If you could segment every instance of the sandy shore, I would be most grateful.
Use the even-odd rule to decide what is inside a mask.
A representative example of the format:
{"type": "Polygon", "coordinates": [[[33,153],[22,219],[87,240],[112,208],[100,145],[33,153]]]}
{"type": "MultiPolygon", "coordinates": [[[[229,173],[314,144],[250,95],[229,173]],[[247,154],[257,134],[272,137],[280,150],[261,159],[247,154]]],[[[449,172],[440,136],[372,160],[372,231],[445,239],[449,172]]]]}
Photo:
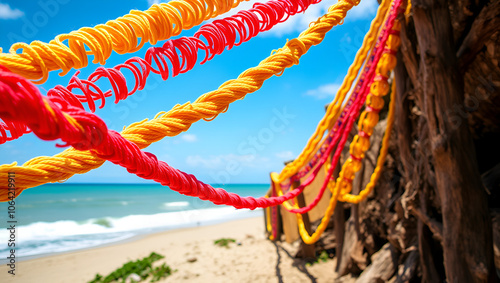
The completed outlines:
{"type": "Polygon", "coordinates": [[[306,267],[302,261],[293,259],[292,255],[295,250],[293,246],[283,243],[275,244],[265,239],[263,221],[262,217],[257,217],[208,226],[171,231],[150,235],[134,241],[103,247],[18,262],[15,276],[10,276],[5,265],[0,266],[0,282],[87,282],[94,278],[95,274],[107,275],[127,261],[142,258],[154,251],[165,256],[165,259],[158,261],[157,265],[165,262],[177,271],[173,275],[166,278],[163,282],[237,282],[332,282],[334,261],[331,260],[306,267]],[[229,249],[213,245],[214,240],[225,237],[234,238],[241,245],[231,244],[229,249]],[[196,258],[196,262],[188,262],[191,258],[196,258]]]}

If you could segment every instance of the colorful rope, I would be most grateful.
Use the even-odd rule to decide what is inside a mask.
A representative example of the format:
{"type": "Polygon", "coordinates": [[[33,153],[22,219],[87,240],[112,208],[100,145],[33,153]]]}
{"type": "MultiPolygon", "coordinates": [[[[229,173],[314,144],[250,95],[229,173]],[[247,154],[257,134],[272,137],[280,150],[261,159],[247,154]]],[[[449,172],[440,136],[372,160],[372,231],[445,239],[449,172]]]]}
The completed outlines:
{"type": "MultiPolygon", "coordinates": [[[[395,104],[395,81],[393,81],[393,89],[391,95],[391,101],[389,111],[386,131],[385,132],[375,170],[372,175],[370,181],[362,192],[366,192],[359,198],[359,202],[355,202],[358,200],[351,201],[347,198],[345,198],[346,202],[358,203],[365,199],[374,188],[379,178],[387,156],[390,138],[394,122],[395,104]]],[[[301,214],[296,214],[299,229],[299,233],[304,242],[308,244],[312,244],[318,241],[328,225],[333,214],[337,203],[341,199],[340,191],[340,187],[335,185],[334,181],[330,180],[328,185],[332,193],[328,206],[322,219],[315,232],[311,236],[307,231],[301,214]]],[[[348,195],[345,193],[344,197],[348,195]]]]}
{"type": "Polygon", "coordinates": [[[27,134],[31,132],[26,126],[26,125],[16,122],[4,122],[0,120],[0,144],[6,143],[6,142],[14,140],[20,137],[25,134],[27,134]],[[10,132],[10,137],[9,135],[10,132]]]}
{"type": "MultiPolygon", "coordinates": [[[[323,154],[322,162],[315,166],[321,167],[329,156],[334,146],[341,137],[344,141],[344,143],[338,145],[336,152],[336,160],[333,164],[337,164],[339,158],[349,131],[350,127],[346,128],[344,120],[353,120],[358,116],[359,110],[364,102],[362,92],[366,90],[368,82],[370,82],[369,77],[374,72],[374,68],[376,67],[380,57],[380,51],[378,51],[379,56],[374,56],[383,44],[383,36],[387,30],[386,26],[380,33],[378,40],[371,51],[373,55],[368,58],[370,58],[366,64],[364,69],[358,80],[354,89],[340,116],[330,133],[332,137],[329,147],[323,154]],[[356,111],[351,111],[356,108],[356,111]]],[[[305,213],[312,209],[320,200],[327,186],[326,181],[325,181],[318,194],[312,202],[305,207],[299,209],[297,206],[294,207],[284,202],[284,208],[291,212],[298,213],[305,213]]],[[[377,32],[380,26],[377,22],[381,19],[377,17],[385,17],[386,11],[383,6],[385,3],[390,5],[390,1],[387,1],[380,6],[377,15],[373,21],[371,29],[364,40],[368,43],[372,32],[377,32]]],[[[331,176],[335,168],[334,167],[327,171],[326,179],[328,180],[331,176]]],[[[281,185],[277,184],[278,194],[283,194],[281,185]]],[[[278,178],[276,174],[272,174],[272,182],[275,183],[278,178]]],[[[291,181],[296,178],[297,174],[291,177],[291,181]]]]}
{"type": "MultiPolygon", "coordinates": [[[[304,0],[295,2],[290,0],[274,0],[266,3],[256,3],[252,9],[241,11],[234,15],[204,25],[191,37],[183,37],[168,41],[161,47],[153,47],[148,49],[144,59],[137,57],[132,58],[112,68],[99,67],[86,79],[78,78],[79,71],[73,76],[66,87],[59,85],[47,91],[48,96],[57,96],[67,101],[76,107],[84,108],[82,103],[87,103],[91,112],[95,112],[96,108],[95,101],[101,100],[99,108],[105,107],[105,97],[115,96],[115,104],[132,95],[137,91],[145,89],[147,79],[151,72],[159,75],[166,81],[171,73],[174,77],[181,73],[185,73],[194,67],[198,58],[198,50],[205,50],[206,54],[202,64],[211,59],[217,54],[221,54],[226,48],[230,49],[247,41],[264,31],[268,30],[277,24],[285,21],[288,17],[304,11],[312,4],[317,4],[318,0],[304,0]],[[130,89],[124,75],[124,70],[128,70],[133,74],[135,81],[130,89]],[[102,79],[106,79],[111,87],[105,91],[98,87],[98,81],[102,79]],[[83,94],[75,94],[75,90],[80,92],[83,94]],[[259,20],[260,17],[266,20],[259,20]],[[157,67],[153,66],[154,62],[157,67]],[[206,43],[201,39],[205,39],[206,43]]],[[[12,123],[8,125],[0,124],[0,144],[18,138],[24,133],[28,133],[26,126],[18,123],[12,123]],[[5,130],[11,130],[11,137],[7,137],[5,130]]]]}
{"type": "MultiPolygon", "coordinates": [[[[257,67],[251,68],[241,74],[237,79],[226,82],[219,89],[200,96],[194,103],[187,103],[183,105],[178,105],[168,112],[157,116],[152,120],[135,123],[124,129],[121,134],[126,139],[134,143],[140,148],[144,148],[166,136],[172,136],[188,129],[191,124],[201,119],[213,119],[220,113],[226,111],[229,104],[236,100],[241,99],[248,93],[252,93],[260,88],[265,80],[274,75],[281,74],[285,69],[298,63],[300,57],[307,52],[311,46],[319,44],[323,39],[326,33],[334,26],[340,23],[350,9],[357,3],[353,0],[342,0],[330,7],[328,13],[320,18],[297,38],[289,41],[285,46],[260,63],[257,67]]],[[[73,149],[69,149],[53,157],[41,157],[30,160],[22,166],[16,166],[16,164],[0,166],[0,173],[16,171],[16,186],[19,191],[23,189],[40,185],[46,183],[65,180],[75,174],[87,172],[102,165],[104,161],[88,152],[79,152],[73,149]]],[[[6,200],[7,186],[3,181],[0,187],[0,200],[6,200]]]]}
{"type": "MultiPolygon", "coordinates": [[[[0,143],[15,139],[31,129],[40,139],[51,140],[59,138],[65,143],[57,146],[73,146],[74,150],[68,150],[53,158],[41,157],[31,160],[17,170],[15,164],[1,166],[0,171],[16,171],[18,189],[17,194],[37,181],[32,177],[42,175],[42,184],[98,167],[104,160],[108,160],[145,179],[152,179],[182,194],[198,197],[216,204],[252,209],[283,204],[286,209],[296,214],[301,237],[308,244],[316,242],[325,229],[338,201],[358,203],[364,200],[373,189],[380,175],[387,153],[390,134],[394,120],[395,83],[393,87],[387,128],[375,169],[368,185],[357,195],[350,194],[353,179],[370,144],[369,139],[379,118],[378,113],[384,105],[382,97],[389,92],[388,74],[396,65],[395,54],[400,44],[398,23],[396,17],[402,0],[395,0],[388,14],[386,26],[380,33],[377,44],[372,45],[390,0],[383,2],[362,47],[337,96],[303,151],[296,160],[285,167],[281,174],[271,173],[273,186],[272,195],[259,198],[243,197],[210,186],[156,158],[153,154],[140,150],[153,142],[188,129],[191,124],[201,119],[211,120],[226,110],[230,103],[260,88],[268,77],[281,74],[285,69],[298,63],[299,58],[312,46],[321,42],[326,32],[341,21],[348,10],[358,3],[353,0],[343,0],[329,8],[329,12],[299,36],[255,67],[244,72],[235,80],[228,81],[215,91],[201,96],[192,104],[177,105],[167,113],[160,113],[152,120],[132,124],[120,134],[107,129],[105,123],[92,113],[85,112],[82,103],[88,103],[91,111],[95,111],[95,101],[101,99],[101,109],[107,97],[115,95],[115,103],[144,88],[148,75],[152,72],[161,75],[163,80],[190,70],[196,63],[198,50],[205,50],[205,57],[201,64],[228,49],[240,44],[317,2],[276,0],[263,4],[255,4],[253,9],[240,12],[234,16],[205,25],[193,36],[168,41],[162,48],[150,48],[144,59],[135,57],[113,68],[99,68],[85,80],[81,80],[75,75],[66,88],[59,86],[49,92],[49,98],[43,97],[35,86],[26,79],[46,81],[49,71],[59,69],[65,74],[72,68],[81,68],[87,65],[87,55],[94,55],[94,62],[104,64],[112,50],[121,53],[135,52],[148,41],[154,44],[160,38],[168,38],[195,23],[237,5],[227,3],[179,1],[175,0],[167,4],[155,5],[146,12],[133,11],[125,17],[92,28],[83,28],[68,35],[60,35],[48,44],[36,41],[29,45],[20,43],[12,45],[11,54],[0,54],[0,86],[0,116],[5,122],[0,122],[0,143]],[[326,177],[317,197],[306,207],[299,208],[286,202],[301,193],[315,178],[336,146],[335,152],[327,169],[326,177]],[[306,231],[301,214],[310,211],[321,199],[327,187],[333,192],[329,205],[316,232],[311,236],[306,231]],[[332,175],[351,128],[365,100],[366,106],[358,121],[359,134],[354,137],[350,147],[350,156],[343,166],[336,181],[332,181],[332,175]],[[339,112],[344,99],[363,64],[365,68],[343,111],[339,112]],[[298,187],[283,194],[281,183],[290,178],[289,183],[308,176],[298,187]],[[129,69],[135,77],[134,89],[129,90],[121,69],[129,69]],[[101,78],[108,78],[113,88],[103,92],[95,83],[101,78]],[[80,89],[84,94],[74,95],[72,89],[80,89]],[[373,56],[365,63],[369,49],[373,56]],[[333,129],[323,138],[327,128],[333,129]],[[23,53],[17,54],[16,49],[23,49],[23,53]],[[68,47],[62,44],[68,39],[68,47]],[[154,61],[158,69],[153,68],[154,61]]],[[[272,207],[267,220],[270,238],[276,239],[277,207],[272,207]]],[[[1,190],[0,200],[6,201],[7,190],[1,190]]]]}
{"type": "Polygon", "coordinates": [[[311,160],[315,150],[322,139],[325,132],[333,126],[339,113],[346,96],[350,89],[360,70],[375,42],[379,29],[390,6],[391,0],[383,0],[380,6],[376,16],[369,31],[364,40],[362,46],[356,55],[355,59],[348,72],[332,103],[330,103],[326,111],[325,115],[317,126],[316,130],[308,141],[305,147],[299,155],[293,162],[289,163],[283,168],[281,172],[273,181],[277,183],[282,183],[291,178],[295,175],[311,160]]]}
{"type": "Polygon", "coordinates": [[[186,30],[200,24],[204,21],[222,14],[239,5],[242,0],[223,1],[213,0],[173,0],[167,3],[155,4],[145,11],[133,10],[128,14],[115,20],[109,21],[105,24],[100,24],[92,28],[85,27],[67,34],[59,35],[48,43],[34,40],[31,44],[21,43],[13,44],[10,49],[10,53],[0,53],[0,64],[6,67],[12,72],[39,83],[43,83],[47,80],[49,71],[62,70],[61,75],[67,74],[72,68],[80,69],[89,65],[87,56],[94,55],[93,63],[104,64],[113,51],[122,54],[135,52],[141,49],[147,41],[154,45],[158,41],[165,40],[173,36],[179,35],[182,30],[186,30]],[[23,50],[19,55],[18,50],[23,50]],[[63,44],[67,40],[67,45],[63,44]]]}
{"type": "Polygon", "coordinates": [[[219,188],[215,188],[200,181],[194,176],[173,168],[166,163],[158,160],[155,155],[143,151],[135,144],[125,139],[118,133],[112,130],[108,130],[104,122],[95,115],[66,103],[56,98],[49,99],[42,96],[34,85],[25,79],[15,74],[2,70],[0,74],[0,90],[8,95],[0,96],[0,116],[4,119],[22,121],[31,128],[38,137],[44,140],[55,140],[60,138],[65,144],[59,146],[72,146],[78,150],[90,150],[92,154],[126,168],[128,172],[145,179],[153,180],[173,190],[185,195],[207,200],[217,205],[226,205],[233,206],[238,209],[245,208],[251,209],[275,206],[300,194],[307,184],[302,185],[282,196],[264,197],[257,198],[251,197],[242,197],[219,188]]]}
{"type": "MultiPolygon", "coordinates": [[[[389,92],[388,75],[396,63],[395,53],[400,44],[399,36],[399,25],[395,20],[402,0],[396,0],[393,4],[387,20],[388,32],[382,31],[378,43],[386,48],[376,48],[373,59],[373,65],[367,64],[368,71],[360,78],[361,87],[356,88],[330,134],[325,139],[315,156],[310,149],[300,156],[301,160],[286,168],[297,168],[300,164],[309,162],[305,168],[296,171],[295,178],[299,178],[313,170],[306,180],[297,188],[284,194],[278,189],[278,196],[274,196],[276,185],[284,175],[272,174],[273,184],[273,196],[260,198],[244,197],[214,188],[199,181],[193,176],[173,168],[150,153],[143,152],[137,144],[126,139],[116,132],[107,130],[106,125],[96,116],[83,110],[82,101],[90,103],[91,111],[95,110],[94,100],[101,99],[111,95],[111,90],[105,93],[94,87],[94,91],[79,98],[76,106],[64,99],[62,95],[51,95],[50,99],[41,96],[37,88],[25,79],[10,72],[2,66],[0,73],[0,91],[6,95],[0,98],[0,117],[6,122],[1,124],[2,140],[8,139],[5,129],[9,129],[12,138],[23,133],[27,129],[15,123],[21,121],[27,125],[42,139],[51,140],[60,138],[66,143],[59,146],[71,145],[78,150],[90,150],[92,154],[127,168],[128,171],[146,179],[152,179],[183,194],[197,197],[218,204],[231,205],[237,208],[251,208],[275,206],[282,203],[292,212],[296,213],[301,236],[306,243],[311,244],[317,240],[326,227],[338,200],[358,203],[366,198],[378,179],[387,154],[389,137],[394,119],[394,84],[387,128],[377,166],[367,187],[356,196],[350,194],[355,173],[359,170],[366,151],[370,145],[369,139],[378,120],[378,112],[382,109],[384,102],[381,97],[389,92]],[[302,208],[291,208],[286,201],[296,197],[316,176],[319,170],[325,163],[337,142],[338,144],[319,194],[311,204],[302,208]],[[305,230],[301,214],[310,210],[319,202],[327,186],[333,192],[326,212],[316,232],[310,236],[305,230]],[[366,108],[358,121],[359,133],[354,138],[350,148],[350,155],[333,186],[332,173],[337,163],[351,127],[366,99],[366,108]]],[[[182,38],[178,42],[185,41],[194,50],[170,43],[173,51],[164,54],[174,66],[174,75],[189,69],[194,63],[180,63],[177,57],[170,56],[177,50],[196,57],[195,49],[203,49],[207,53],[204,62],[225,49],[241,43],[253,30],[244,26],[243,22],[218,26],[227,31],[225,38],[217,37],[218,43],[206,35],[215,33],[197,33],[192,39],[182,38]],[[240,42],[236,44],[236,32],[229,27],[240,27],[240,42]],[[210,46],[204,44],[197,36],[202,34],[210,46]]],[[[314,30],[310,28],[299,37],[271,56],[290,54],[296,59],[284,65],[282,69],[298,63],[298,59],[312,46],[313,36],[307,39],[307,31],[314,35],[314,30]]],[[[168,64],[162,57],[151,56],[147,65],[135,60],[148,74],[152,71],[168,77],[168,69],[161,69],[168,64]],[[151,58],[154,58],[159,70],[153,69],[151,58]]],[[[108,77],[111,81],[120,76],[102,67],[86,83],[78,82],[79,86],[86,85],[86,90],[96,86],[92,78],[108,77]]],[[[141,76],[138,66],[131,64],[128,70],[135,70],[136,86],[131,93],[140,88],[139,81],[145,81],[147,76],[141,76]]],[[[317,131],[307,146],[315,149],[324,132],[319,126],[317,131]]],[[[344,100],[339,97],[327,114],[338,115],[339,103],[344,100]]],[[[208,112],[209,118],[214,118],[220,113],[225,111],[229,102],[222,110],[208,112]]],[[[240,81],[246,75],[258,75],[257,69],[254,74],[251,69],[239,76],[240,81]]],[[[113,85],[114,92],[125,89],[126,96],[131,94],[126,88],[126,81],[125,88],[113,85]]],[[[264,75],[257,89],[262,85],[263,81],[276,72],[264,75]]],[[[333,25],[323,32],[317,31],[319,40],[333,25]]],[[[321,121],[331,125],[332,119],[326,115],[327,119],[321,121]]],[[[323,19],[329,20],[329,14],[317,21],[316,26],[323,19]]],[[[362,64],[358,63],[352,70],[359,69],[362,64]]],[[[226,82],[221,88],[237,81],[226,82]]],[[[118,65],[116,71],[127,66],[118,65]]],[[[348,7],[354,4],[346,0],[348,7]]],[[[343,96],[349,91],[343,88],[343,96]]],[[[214,26],[219,25],[223,22],[215,22],[214,26]]],[[[283,17],[275,17],[277,22],[283,17]]],[[[271,238],[277,235],[273,232],[271,238]]],[[[183,107],[178,105],[174,109],[183,107]]],[[[120,100],[117,94],[115,99],[120,100]]]]}
{"type": "MultiPolygon", "coordinates": [[[[311,235],[306,231],[301,213],[296,213],[299,228],[299,232],[303,241],[308,244],[314,243],[318,240],[328,225],[331,215],[333,215],[337,201],[358,203],[365,199],[373,189],[380,176],[380,173],[384,165],[388,150],[390,136],[394,120],[395,100],[395,83],[393,82],[388,118],[388,122],[377,164],[370,181],[366,188],[356,196],[348,194],[352,188],[352,182],[354,175],[361,168],[361,159],[364,158],[364,153],[369,147],[369,137],[378,121],[378,113],[376,119],[364,113],[379,112],[373,109],[382,109],[383,105],[383,98],[376,106],[370,96],[375,96],[379,97],[385,95],[390,90],[380,85],[381,80],[386,82],[390,71],[395,67],[396,60],[395,56],[400,44],[399,36],[400,24],[396,19],[397,15],[402,12],[401,8],[402,0],[395,0],[387,21],[388,31],[383,37],[381,41],[387,47],[383,49],[382,58],[374,70],[376,74],[370,86],[370,95],[367,96],[366,108],[359,120],[359,134],[355,136],[350,147],[350,151],[351,155],[344,164],[335,185],[332,189],[332,195],[329,205],[323,218],[316,231],[311,235]],[[369,133],[362,134],[365,131],[369,131],[369,133]],[[363,140],[358,137],[367,139],[363,140]]],[[[330,170],[334,168],[338,161],[334,155],[330,170]]],[[[329,175],[325,180],[326,183],[332,184],[329,175]]]]}

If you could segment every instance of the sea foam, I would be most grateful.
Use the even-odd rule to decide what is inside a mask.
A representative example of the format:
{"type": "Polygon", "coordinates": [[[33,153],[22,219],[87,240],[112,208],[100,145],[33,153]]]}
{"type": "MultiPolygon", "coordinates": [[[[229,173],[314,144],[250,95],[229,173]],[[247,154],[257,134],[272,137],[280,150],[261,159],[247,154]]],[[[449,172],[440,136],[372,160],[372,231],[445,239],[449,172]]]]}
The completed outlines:
{"type": "MultiPolygon", "coordinates": [[[[149,215],[131,215],[118,218],[107,217],[101,218],[94,218],[83,221],[71,221],[37,222],[18,227],[17,244],[16,242],[17,255],[21,257],[68,251],[92,247],[127,239],[136,235],[181,228],[212,224],[230,220],[262,215],[262,210],[239,210],[229,207],[167,212],[149,215]]],[[[180,208],[189,207],[189,202],[172,202],[163,204],[167,208],[171,207],[180,208]]],[[[8,230],[2,229],[0,233],[0,241],[7,242],[8,230]]],[[[5,246],[0,252],[2,255],[9,250],[5,246]]],[[[1,264],[6,260],[0,260],[1,264]]]]}

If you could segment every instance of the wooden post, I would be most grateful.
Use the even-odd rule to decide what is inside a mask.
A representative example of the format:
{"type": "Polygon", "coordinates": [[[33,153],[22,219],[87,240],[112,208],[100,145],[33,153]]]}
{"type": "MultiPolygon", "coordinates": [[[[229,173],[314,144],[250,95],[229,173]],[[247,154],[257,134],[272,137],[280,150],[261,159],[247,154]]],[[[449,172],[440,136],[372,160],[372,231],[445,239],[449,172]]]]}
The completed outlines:
{"type": "MultiPolygon", "coordinates": [[[[336,251],[337,263],[334,269],[336,272],[339,270],[342,259],[343,247],[344,243],[345,227],[345,219],[344,206],[344,202],[338,201],[335,208],[333,217],[336,246],[335,251],[336,251]]],[[[337,179],[339,175],[341,164],[339,160],[333,173],[332,178],[337,179]]],[[[333,157],[333,152],[331,154],[333,157]]]]}
{"type": "MultiPolygon", "coordinates": [[[[313,260],[316,258],[315,249],[315,244],[309,245],[303,242],[303,239],[301,242],[301,247],[304,258],[306,261],[313,260]]],[[[312,234],[310,221],[309,218],[308,213],[303,213],[302,216],[304,224],[306,230],[310,235],[312,234]]],[[[299,207],[305,207],[306,205],[303,193],[301,193],[296,197],[299,207]]],[[[296,188],[300,185],[300,181],[296,181],[292,183],[292,190],[296,188]]]]}
{"type": "Polygon", "coordinates": [[[273,232],[269,232],[267,229],[268,222],[268,218],[272,221],[268,224],[276,228],[275,237],[271,240],[274,242],[280,241],[281,240],[282,230],[282,222],[281,215],[279,210],[279,206],[274,206],[264,209],[264,227],[266,227],[266,235],[270,240],[270,237],[273,232]],[[273,219],[275,218],[276,222],[273,226],[273,219]]]}
{"type": "Polygon", "coordinates": [[[339,271],[340,265],[342,261],[342,254],[344,241],[345,227],[345,216],[344,211],[343,202],[337,202],[334,212],[334,219],[333,217],[334,225],[334,229],[336,245],[335,249],[336,251],[337,263],[334,269],[337,273],[339,271]]]}
{"type": "Polygon", "coordinates": [[[276,235],[274,239],[273,240],[274,242],[279,241],[281,240],[282,230],[283,232],[282,222],[279,205],[278,205],[270,208],[271,217],[272,219],[276,219],[276,227],[277,227],[276,231],[276,235]]]}
{"type": "MultiPolygon", "coordinates": [[[[335,251],[336,251],[337,263],[334,267],[334,271],[337,272],[339,271],[342,260],[343,247],[344,243],[345,227],[345,221],[344,202],[338,201],[335,208],[333,216],[333,221],[335,237],[336,244],[335,251]]],[[[341,167],[341,163],[339,159],[333,172],[332,177],[336,180],[339,175],[341,167]]],[[[333,150],[330,154],[330,158],[333,158],[334,152],[333,150]]],[[[325,107],[325,111],[328,107],[328,103],[325,107]]]]}
{"type": "Polygon", "coordinates": [[[433,156],[437,191],[441,201],[443,225],[443,253],[447,282],[497,282],[493,259],[492,229],[486,194],[480,178],[474,145],[467,121],[456,122],[454,108],[464,106],[464,85],[457,60],[449,8],[449,0],[413,0],[412,5],[413,15],[420,54],[420,70],[424,102],[423,112],[429,129],[429,148],[433,156]]]}
{"type": "MultiPolygon", "coordinates": [[[[267,227],[269,219],[270,223],[273,227],[273,231],[275,227],[275,236],[273,240],[271,241],[277,242],[275,241],[280,241],[283,229],[282,225],[282,221],[280,212],[279,205],[275,206],[272,206],[268,208],[264,209],[264,222],[266,229],[266,234],[268,233],[267,227]],[[274,225],[273,225],[273,221],[275,222],[274,225]]],[[[273,184],[271,184],[271,187],[267,194],[267,195],[271,196],[275,196],[277,194],[274,190],[273,184]]]]}

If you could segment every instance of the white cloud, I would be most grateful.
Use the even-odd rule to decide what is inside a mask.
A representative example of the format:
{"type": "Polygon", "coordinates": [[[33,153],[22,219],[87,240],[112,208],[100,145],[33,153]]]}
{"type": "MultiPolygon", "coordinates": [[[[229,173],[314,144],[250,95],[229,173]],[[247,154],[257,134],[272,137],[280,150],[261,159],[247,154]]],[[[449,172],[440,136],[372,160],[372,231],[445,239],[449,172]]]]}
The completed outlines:
{"type": "Polygon", "coordinates": [[[191,142],[196,142],[198,140],[196,135],[192,134],[184,134],[180,136],[180,137],[183,141],[193,143],[191,142]]]}
{"type": "Polygon", "coordinates": [[[346,22],[348,20],[355,20],[362,19],[371,18],[375,15],[379,5],[376,0],[362,0],[358,5],[352,8],[350,12],[349,11],[346,18],[346,22]]]}
{"type": "Polygon", "coordinates": [[[275,156],[283,160],[287,161],[292,159],[296,156],[290,151],[282,151],[284,152],[279,152],[275,154],[275,156]]]}
{"type": "Polygon", "coordinates": [[[176,145],[184,143],[193,143],[198,141],[198,137],[194,134],[192,134],[184,133],[172,139],[168,139],[164,141],[162,141],[166,144],[168,144],[171,140],[172,144],[176,145]]]}
{"type": "MultiPolygon", "coordinates": [[[[309,25],[327,12],[329,8],[333,3],[325,0],[321,2],[310,6],[305,13],[292,16],[286,21],[277,25],[267,32],[262,35],[267,36],[275,36],[280,37],[287,34],[295,32],[303,32],[309,25]]],[[[372,18],[375,14],[379,5],[376,0],[362,0],[358,6],[353,7],[346,15],[345,22],[372,18]]]]}
{"type": "Polygon", "coordinates": [[[18,9],[12,9],[9,4],[6,4],[0,3],[0,19],[3,19],[7,20],[12,19],[16,19],[23,16],[24,14],[25,13],[18,9]]]}
{"type": "Polygon", "coordinates": [[[208,169],[221,169],[225,168],[228,162],[236,162],[241,165],[246,165],[246,167],[253,167],[255,162],[257,161],[257,157],[254,155],[248,155],[226,154],[222,154],[220,155],[212,155],[208,157],[204,157],[200,155],[191,155],[186,158],[186,164],[192,167],[200,167],[208,169]]]}
{"type": "Polygon", "coordinates": [[[229,162],[237,163],[239,167],[252,168],[262,167],[262,165],[269,162],[269,158],[256,156],[257,155],[248,155],[226,154],[221,155],[213,155],[208,157],[204,157],[200,155],[191,155],[186,158],[186,165],[197,168],[202,168],[214,170],[224,170],[229,162]]]}
{"type": "Polygon", "coordinates": [[[324,99],[330,97],[334,97],[337,93],[337,92],[341,85],[340,84],[332,83],[333,84],[328,84],[322,85],[315,89],[309,90],[306,93],[306,95],[312,96],[318,99],[324,99]]]}
{"type": "Polygon", "coordinates": [[[148,6],[152,6],[154,4],[158,4],[162,2],[161,0],[147,0],[148,6]]]}

